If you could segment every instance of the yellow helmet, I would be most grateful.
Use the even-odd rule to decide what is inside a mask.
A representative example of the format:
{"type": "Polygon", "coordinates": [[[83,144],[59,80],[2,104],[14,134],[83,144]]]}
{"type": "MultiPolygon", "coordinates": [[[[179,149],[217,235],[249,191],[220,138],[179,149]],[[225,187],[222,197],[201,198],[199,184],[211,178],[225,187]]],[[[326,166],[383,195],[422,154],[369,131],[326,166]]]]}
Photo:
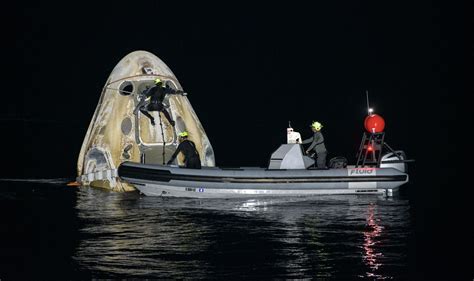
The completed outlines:
{"type": "Polygon", "coordinates": [[[177,135],[180,137],[188,137],[188,132],[184,131],[180,133],[177,135]]]}
{"type": "Polygon", "coordinates": [[[322,129],[321,128],[324,126],[322,124],[316,121],[314,121],[311,125],[311,127],[318,131],[322,129]]]}
{"type": "Polygon", "coordinates": [[[161,84],[162,82],[163,81],[159,78],[156,78],[154,81],[155,84],[161,84]]]}

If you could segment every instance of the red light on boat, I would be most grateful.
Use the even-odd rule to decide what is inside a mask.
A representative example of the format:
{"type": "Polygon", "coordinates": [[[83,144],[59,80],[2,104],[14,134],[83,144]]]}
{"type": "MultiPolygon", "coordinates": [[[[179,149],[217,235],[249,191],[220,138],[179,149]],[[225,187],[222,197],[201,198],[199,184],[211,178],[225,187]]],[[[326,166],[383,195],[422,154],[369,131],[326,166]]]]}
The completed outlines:
{"type": "Polygon", "coordinates": [[[385,122],[383,118],[379,115],[375,114],[371,114],[366,117],[364,121],[364,125],[366,130],[371,133],[376,133],[383,132],[385,126],[385,122]]]}

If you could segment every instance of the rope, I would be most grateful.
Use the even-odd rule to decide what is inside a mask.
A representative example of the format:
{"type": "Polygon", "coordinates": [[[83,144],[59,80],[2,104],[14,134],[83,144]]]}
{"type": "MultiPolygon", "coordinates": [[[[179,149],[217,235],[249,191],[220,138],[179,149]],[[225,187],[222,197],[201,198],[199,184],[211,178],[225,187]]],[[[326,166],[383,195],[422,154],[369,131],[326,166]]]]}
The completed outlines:
{"type": "Polygon", "coordinates": [[[158,112],[160,125],[162,137],[163,147],[162,157],[163,165],[165,165],[165,141],[163,127],[162,122],[161,113],[159,110],[158,112]]]}
{"type": "Polygon", "coordinates": [[[132,94],[134,93],[129,91],[117,89],[116,88],[112,88],[107,86],[106,88],[105,86],[106,89],[119,91],[120,92],[129,93],[127,94],[132,94]]]}
{"type": "Polygon", "coordinates": [[[134,75],[125,77],[109,82],[104,86],[107,87],[111,84],[131,78],[142,77],[151,77],[149,76],[155,77],[166,78],[173,81],[177,84],[179,84],[179,83],[176,78],[170,76],[155,74],[141,74],[137,75],[134,75]]]}

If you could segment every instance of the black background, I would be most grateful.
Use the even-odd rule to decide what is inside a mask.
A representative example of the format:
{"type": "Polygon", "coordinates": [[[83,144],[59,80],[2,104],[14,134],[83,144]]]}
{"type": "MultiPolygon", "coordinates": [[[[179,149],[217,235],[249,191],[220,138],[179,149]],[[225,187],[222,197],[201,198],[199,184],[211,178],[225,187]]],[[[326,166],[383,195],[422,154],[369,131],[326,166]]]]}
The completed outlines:
{"type": "Polygon", "coordinates": [[[314,119],[323,123],[329,157],[344,156],[353,162],[363,129],[363,120],[366,114],[365,90],[369,91],[371,105],[386,121],[386,140],[393,148],[405,150],[408,156],[417,161],[409,168],[413,190],[408,191],[413,207],[420,251],[433,252],[432,266],[443,265],[444,274],[465,271],[470,264],[472,275],[472,246],[461,245],[462,238],[473,237],[465,218],[467,213],[461,195],[469,186],[460,182],[464,150],[459,147],[466,139],[461,121],[472,117],[471,111],[460,111],[464,87],[462,53],[466,49],[462,38],[466,24],[460,7],[449,7],[426,1],[386,2],[325,1],[308,4],[286,2],[263,5],[242,2],[196,3],[135,2],[86,4],[73,2],[51,3],[26,3],[4,7],[4,14],[14,15],[2,18],[4,58],[2,91],[4,99],[0,120],[4,164],[0,172],[1,178],[34,178],[75,177],[77,157],[105,81],[116,64],[127,54],[136,50],[145,50],[155,54],[167,64],[181,83],[211,142],[218,166],[265,166],[271,153],[286,140],[287,121],[306,138],[310,135],[309,125],[314,119]]]}

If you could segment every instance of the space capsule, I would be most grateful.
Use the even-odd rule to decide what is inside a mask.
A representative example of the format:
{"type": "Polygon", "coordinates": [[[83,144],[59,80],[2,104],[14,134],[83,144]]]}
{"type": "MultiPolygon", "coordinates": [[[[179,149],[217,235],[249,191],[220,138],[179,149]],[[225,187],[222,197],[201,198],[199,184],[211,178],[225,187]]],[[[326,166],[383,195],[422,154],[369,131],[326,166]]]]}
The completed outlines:
{"type": "MultiPolygon", "coordinates": [[[[113,69],[104,86],[81,148],[77,164],[77,181],[84,185],[88,185],[105,188],[117,191],[130,191],[136,189],[131,185],[121,181],[117,176],[117,167],[123,162],[129,161],[147,164],[164,164],[170,157],[175,150],[178,144],[177,134],[186,130],[195,144],[203,166],[214,166],[215,162],[213,149],[204,129],[188,98],[198,96],[193,94],[187,95],[167,95],[164,101],[165,109],[169,112],[176,124],[172,126],[161,112],[155,111],[149,112],[156,120],[154,127],[148,118],[135,109],[140,101],[140,95],[146,89],[153,86],[154,80],[158,78],[165,82],[166,87],[184,91],[180,83],[168,66],[154,54],[146,51],[134,51],[123,58],[113,69]]],[[[183,159],[178,157],[178,164],[182,164],[183,159]]]]}

